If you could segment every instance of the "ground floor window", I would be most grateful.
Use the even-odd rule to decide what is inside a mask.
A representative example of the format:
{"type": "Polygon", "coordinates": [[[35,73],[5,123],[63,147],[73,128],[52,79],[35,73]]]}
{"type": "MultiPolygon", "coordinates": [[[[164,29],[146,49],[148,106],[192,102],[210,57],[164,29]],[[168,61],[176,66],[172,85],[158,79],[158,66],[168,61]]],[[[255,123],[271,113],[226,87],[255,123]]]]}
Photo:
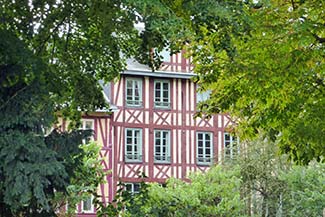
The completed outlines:
{"type": "Polygon", "coordinates": [[[125,183],[125,188],[128,192],[132,194],[136,194],[140,192],[140,185],[141,187],[140,183],[125,183]]]}
{"type": "Polygon", "coordinates": [[[88,213],[92,213],[93,211],[93,200],[92,196],[90,196],[86,197],[83,201],[82,199],[81,206],[81,212],[88,213]]]}

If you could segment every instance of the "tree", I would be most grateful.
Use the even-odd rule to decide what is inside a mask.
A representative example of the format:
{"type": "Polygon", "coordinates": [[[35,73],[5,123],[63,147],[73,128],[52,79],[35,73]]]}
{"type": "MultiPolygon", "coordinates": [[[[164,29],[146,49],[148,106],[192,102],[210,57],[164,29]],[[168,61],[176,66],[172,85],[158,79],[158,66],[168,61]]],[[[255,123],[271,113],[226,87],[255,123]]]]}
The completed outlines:
{"type": "Polygon", "coordinates": [[[28,50],[27,46],[12,33],[1,31],[1,35],[7,40],[1,40],[0,45],[1,81],[0,90],[1,94],[0,117],[0,210],[1,216],[54,216],[54,200],[56,192],[67,193],[67,189],[72,183],[73,178],[77,175],[75,171],[84,167],[83,160],[88,152],[81,150],[79,146],[83,139],[91,135],[90,131],[59,132],[56,128],[49,135],[45,135],[45,128],[51,125],[54,120],[54,108],[44,76],[45,68],[41,60],[28,50]]]}
{"type": "Polygon", "coordinates": [[[245,207],[247,214],[253,216],[321,216],[323,211],[323,206],[325,198],[323,183],[325,178],[324,174],[324,163],[314,161],[309,163],[309,165],[294,165],[293,162],[288,161],[288,155],[278,155],[279,149],[277,145],[267,140],[265,136],[260,136],[257,140],[248,143],[247,147],[243,149],[237,161],[231,163],[231,165],[235,165],[239,167],[241,180],[241,200],[246,203],[245,207]]]}
{"type": "MultiPolygon", "coordinates": [[[[237,34],[232,30],[238,26],[244,27],[242,23],[232,21],[228,28],[221,27],[222,33],[228,39],[227,43],[221,44],[219,26],[215,28],[207,28],[203,25],[200,26],[206,30],[200,33],[201,38],[194,38],[189,47],[196,67],[195,71],[199,74],[199,82],[202,87],[213,90],[211,96],[211,100],[202,105],[201,110],[209,113],[228,112],[239,124],[238,132],[242,138],[253,138],[263,131],[268,133],[269,139],[279,141],[282,153],[288,153],[298,163],[306,164],[313,159],[324,160],[325,112],[324,54],[325,20],[323,1],[277,1],[269,0],[243,6],[241,14],[236,17],[247,25],[247,30],[237,34]]],[[[230,12],[225,17],[231,16],[230,12]]]]}
{"type": "Polygon", "coordinates": [[[151,62],[150,50],[144,45],[152,43],[154,35],[139,32],[133,25],[144,18],[136,11],[134,5],[138,1],[51,1],[20,1],[0,0],[0,6],[0,152],[1,159],[0,166],[0,213],[6,216],[21,215],[27,216],[48,215],[54,215],[54,192],[66,194],[69,186],[73,184],[77,174],[71,171],[87,172],[82,170],[82,160],[86,152],[78,147],[84,137],[90,136],[90,132],[82,132],[77,130],[81,112],[93,111],[97,108],[108,107],[102,95],[98,80],[110,81],[118,76],[125,66],[124,60],[138,52],[143,51],[137,58],[143,61],[151,62]],[[45,135],[45,130],[53,125],[57,117],[58,111],[65,117],[70,118],[72,124],[70,133],[65,133],[54,130],[49,136],[45,135]]]}
{"type": "Polygon", "coordinates": [[[80,154],[75,156],[73,160],[78,161],[78,165],[73,165],[72,171],[73,175],[69,184],[66,188],[67,192],[56,192],[55,197],[52,202],[53,206],[53,210],[59,210],[58,216],[75,216],[78,203],[91,197],[95,197],[98,201],[102,199],[102,195],[98,195],[98,186],[104,183],[104,177],[111,171],[104,172],[103,167],[101,163],[103,159],[100,157],[100,153],[101,147],[94,142],[78,146],[84,151],[80,154]]]}
{"type": "Polygon", "coordinates": [[[307,166],[299,166],[295,165],[288,173],[282,173],[280,177],[287,185],[289,190],[287,190],[283,196],[283,212],[288,216],[302,216],[322,216],[324,208],[325,198],[325,190],[324,186],[325,176],[325,164],[323,163],[312,162],[307,166]]]}

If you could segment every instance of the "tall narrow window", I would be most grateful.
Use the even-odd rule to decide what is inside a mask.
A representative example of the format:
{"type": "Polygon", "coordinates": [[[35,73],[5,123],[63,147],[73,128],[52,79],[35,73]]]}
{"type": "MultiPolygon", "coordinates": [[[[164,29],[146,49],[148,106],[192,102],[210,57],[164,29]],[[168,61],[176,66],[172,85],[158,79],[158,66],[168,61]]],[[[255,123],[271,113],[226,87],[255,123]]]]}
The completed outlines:
{"type": "Polygon", "coordinates": [[[88,197],[83,200],[82,199],[81,206],[81,211],[85,213],[90,213],[94,212],[93,209],[93,205],[92,196],[88,196],[88,197]]]}
{"type": "Polygon", "coordinates": [[[141,79],[133,78],[127,78],[126,81],[126,105],[129,106],[141,106],[142,104],[142,81],[141,79]]]}
{"type": "Polygon", "coordinates": [[[125,143],[125,161],[128,162],[138,162],[142,161],[142,129],[135,129],[127,128],[125,134],[126,134],[125,143]]]}
{"type": "Polygon", "coordinates": [[[224,150],[225,158],[228,159],[232,159],[236,157],[236,156],[239,152],[239,145],[238,138],[235,136],[234,136],[227,132],[225,132],[224,135],[224,150]]]}
{"type": "Polygon", "coordinates": [[[155,82],[154,80],[154,87],[155,91],[154,100],[155,107],[160,108],[169,108],[170,106],[170,85],[169,81],[160,80],[156,80],[155,82]]]}
{"type": "Polygon", "coordinates": [[[154,133],[155,149],[154,154],[154,158],[155,162],[160,163],[170,163],[170,131],[168,130],[155,130],[154,133]]]}
{"type": "Polygon", "coordinates": [[[210,132],[197,132],[197,139],[196,137],[197,143],[197,164],[206,165],[208,165],[212,163],[213,161],[213,148],[212,135],[214,135],[210,132]]]}

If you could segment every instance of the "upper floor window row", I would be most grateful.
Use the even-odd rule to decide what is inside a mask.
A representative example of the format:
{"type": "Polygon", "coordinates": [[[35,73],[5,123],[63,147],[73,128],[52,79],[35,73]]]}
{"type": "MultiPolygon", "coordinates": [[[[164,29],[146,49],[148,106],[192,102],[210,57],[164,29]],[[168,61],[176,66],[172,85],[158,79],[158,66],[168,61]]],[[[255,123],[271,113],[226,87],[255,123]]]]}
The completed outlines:
{"type": "MultiPolygon", "coordinates": [[[[210,165],[214,162],[213,132],[196,132],[196,161],[198,165],[210,165]]],[[[142,128],[126,128],[125,132],[126,136],[125,147],[125,162],[142,162],[142,128]]],[[[171,130],[154,130],[154,163],[171,163],[171,130]]],[[[225,131],[224,136],[224,155],[225,159],[233,159],[238,155],[239,151],[239,142],[237,137],[225,131]]]]}
{"type": "MultiPolygon", "coordinates": [[[[126,78],[126,93],[125,97],[126,105],[129,106],[139,107],[143,105],[143,101],[142,96],[143,94],[142,79],[136,78],[126,78]]],[[[157,108],[170,108],[170,104],[171,100],[170,93],[171,92],[170,87],[170,81],[166,80],[155,80],[154,83],[154,107],[157,108]]]]}

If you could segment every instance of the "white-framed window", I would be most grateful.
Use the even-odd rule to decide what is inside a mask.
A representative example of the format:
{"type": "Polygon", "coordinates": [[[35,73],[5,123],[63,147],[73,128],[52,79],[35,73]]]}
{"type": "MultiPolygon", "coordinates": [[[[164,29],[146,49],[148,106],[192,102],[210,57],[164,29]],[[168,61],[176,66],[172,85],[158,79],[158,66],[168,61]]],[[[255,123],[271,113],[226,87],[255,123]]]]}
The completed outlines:
{"type": "Polygon", "coordinates": [[[138,162],[142,161],[142,129],[134,128],[126,128],[125,131],[125,136],[126,134],[125,141],[125,161],[128,162],[138,162]]]}
{"type": "Polygon", "coordinates": [[[141,187],[140,183],[125,183],[125,189],[126,187],[125,191],[126,190],[132,194],[136,194],[140,192],[140,187],[141,187]]]}
{"type": "Polygon", "coordinates": [[[93,213],[94,211],[93,198],[91,195],[85,198],[85,199],[81,201],[81,212],[84,213],[93,213]]]}
{"type": "Polygon", "coordinates": [[[224,135],[224,155],[226,159],[232,159],[236,157],[238,155],[239,151],[239,142],[238,137],[227,132],[225,132],[224,135]]]}
{"type": "Polygon", "coordinates": [[[126,78],[126,105],[129,106],[142,106],[142,79],[136,78],[126,78]]]}
{"type": "Polygon", "coordinates": [[[154,106],[158,108],[169,108],[170,106],[170,82],[167,80],[155,80],[154,83],[154,106]]]}
{"type": "MultiPolygon", "coordinates": [[[[94,120],[92,119],[82,119],[81,121],[81,125],[80,129],[85,130],[94,130],[94,120]]],[[[85,144],[89,143],[89,142],[94,140],[94,137],[92,136],[88,138],[83,140],[84,145],[85,144]]]]}
{"type": "Polygon", "coordinates": [[[170,163],[171,159],[170,158],[170,130],[154,130],[154,161],[158,163],[170,163]]]}
{"type": "Polygon", "coordinates": [[[210,132],[197,132],[196,136],[197,148],[197,164],[205,165],[209,165],[213,163],[213,134],[210,132]]]}

